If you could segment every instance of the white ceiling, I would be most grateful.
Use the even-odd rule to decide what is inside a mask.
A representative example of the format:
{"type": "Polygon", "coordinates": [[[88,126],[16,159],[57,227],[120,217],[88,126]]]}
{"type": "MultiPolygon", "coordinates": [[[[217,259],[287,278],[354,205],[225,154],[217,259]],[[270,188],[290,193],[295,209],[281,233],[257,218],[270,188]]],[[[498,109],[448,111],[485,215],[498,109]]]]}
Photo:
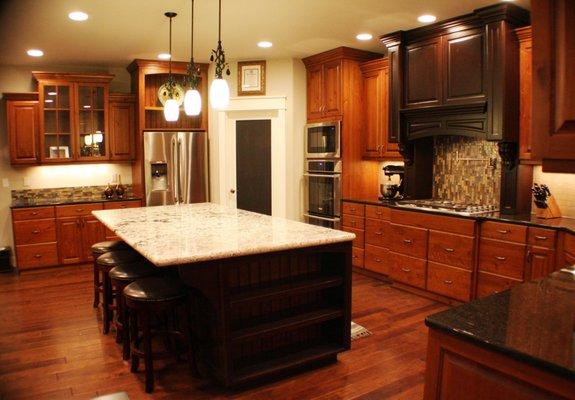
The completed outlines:
{"type": "MultiPolygon", "coordinates": [[[[186,61],[189,57],[190,0],[0,0],[0,65],[29,65],[35,67],[61,65],[125,66],[134,58],[155,58],[157,54],[168,50],[168,20],[162,13],[173,10],[179,14],[174,20],[174,59],[186,61]],[[68,13],[77,10],[86,11],[90,17],[87,22],[74,22],[68,19],[68,13]],[[45,56],[36,60],[26,55],[28,48],[39,48],[45,52],[45,56]]],[[[471,12],[473,9],[493,4],[501,0],[237,0],[222,0],[223,14],[222,42],[228,58],[233,60],[294,57],[300,58],[343,45],[377,51],[382,51],[377,39],[380,35],[402,29],[410,29],[421,25],[416,18],[421,14],[432,13],[440,20],[471,12]],[[369,31],[375,38],[367,43],[356,41],[355,34],[369,31]],[[255,44],[261,40],[269,40],[275,44],[272,49],[260,49],[255,44]]],[[[217,42],[217,0],[195,0],[196,32],[195,59],[206,63],[217,42]]],[[[515,0],[516,4],[529,8],[529,0],[515,0]]]]}

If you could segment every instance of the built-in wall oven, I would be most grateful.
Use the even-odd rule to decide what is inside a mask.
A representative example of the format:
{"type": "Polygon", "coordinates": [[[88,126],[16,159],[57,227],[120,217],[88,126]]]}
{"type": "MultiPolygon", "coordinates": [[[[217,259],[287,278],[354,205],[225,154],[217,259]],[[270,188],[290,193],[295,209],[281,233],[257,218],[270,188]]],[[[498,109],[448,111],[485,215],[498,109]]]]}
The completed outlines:
{"type": "Polygon", "coordinates": [[[304,215],[308,223],[338,229],[340,225],[341,183],[341,174],[342,168],[340,159],[314,159],[310,160],[306,160],[306,166],[304,175],[306,183],[305,186],[305,199],[306,211],[304,215]]]}
{"type": "Polygon", "coordinates": [[[305,141],[306,159],[316,158],[323,159],[340,158],[341,154],[340,147],[341,142],[340,133],[340,121],[332,121],[310,124],[306,125],[305,130],[305,141]]]}

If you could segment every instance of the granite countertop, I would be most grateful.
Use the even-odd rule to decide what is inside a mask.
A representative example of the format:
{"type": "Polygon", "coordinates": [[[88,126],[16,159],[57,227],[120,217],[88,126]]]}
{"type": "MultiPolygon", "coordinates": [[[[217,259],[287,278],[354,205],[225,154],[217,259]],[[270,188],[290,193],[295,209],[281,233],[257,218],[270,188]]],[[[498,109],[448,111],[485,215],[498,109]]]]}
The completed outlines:
{"type": "Polygon", "coordinates": [[[444,331],[492,350],[504,353],[512,357],[575,380],[575,266],[552,273],[546,278],[521,284],[509,290],[426,317],[426,325],[444,331]]]}
{"type": "Polygon", "coordinates": [[[59,205],[92,203],[97,202],[112,202],[136,200],[141,200],[141,197],[128,196],[121,199],[117,198],[107,199],[100,196],[98,197],[64,197],[42,198],[33,198],[14,200],[12,202],[10,208],[22,208],[35,207],[59,205]]]}
{"type": "Polygon", "coordinates": [[[94,216],[136,250],[157,266],[169,266],[255,254],[352,241],[356,235],[347,232],[311,225],[282,218],[274,217],[231,208],[212,203],[190,204],[114,210],[93,211],[94,216]]]}
{"type": "Polygon", "coordinates": [[[481,221],[485,221],[506,222],[538,227],[549,228],[567,231],[575,234],[575,219],[571,218],[561,218],[547,219],[539,218],[534,215],[528,214],[509,215],[498,212],[473,216],[456,214],[439,210],[427,210],[398,206],[395,200],[361,199],[353,198],[345,198],[341,201],[373,205],[385,206],[397,209],[416,212],[420,212],[453,216],[481,221]]]}

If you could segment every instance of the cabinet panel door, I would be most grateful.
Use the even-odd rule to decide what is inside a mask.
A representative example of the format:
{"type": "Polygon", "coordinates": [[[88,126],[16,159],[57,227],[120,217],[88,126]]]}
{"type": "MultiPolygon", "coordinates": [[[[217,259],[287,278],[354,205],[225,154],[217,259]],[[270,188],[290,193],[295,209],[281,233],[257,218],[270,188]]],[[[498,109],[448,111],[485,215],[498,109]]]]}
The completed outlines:
{"type": "Polygon", "coordinates": [[[486,99],[485,77],[486,65],[484,57],[484,33],[480,30],[459,32],[445,36],[443,39],[444,73],[444,104],[470,103],[468,101],[481,101],[486,99]]]}
{"type": "Polygon", "coordinates": [[[406,107],[411,108],[440,105],[442,96],[441,80],[441,55],[442,51],[441,46],[441,38],[434,38],[407,46],[406,53],[406,70],[405,97],[406,107]]]}
{"type": "Polygon", "coordinates": [[[545,277],[555,270],[555,251],[548,248],[529,246],[528,251],[528,267],[527,271],[530,272],[530,279],[536,279],[545,277]]]}
{"type": "Polygon", "coordinates": [[[7,121],[8,135],[10,143],[10,159],[12,164],[33,164],[37,162],[39,157],[38,148],[39,120],[39,110],[37,101],[7,101],[7,121]]]}
{"type": "Polygon", "coordinates": [[[82,261],[92,261],[91,246],[96,243],[103,241],[105,237],[104,226],[94,217],[82,217],[82,261]]]}
{"type": "Polygon", "coordinates": [[[323,102],[322,75],[322,65],[317,65],[308,67],[307,72],[307,112],[308,120],[318,119],[322,117],[323,102]]]}
{"type": "Polygon", "coordinates": [[[328,62],[323,65],[323,78],[322,76],[323,84],[323,117],[337,116],[341,115],[341,61],[337,60],[338,61],[328,62]]]}
{"type": "Polygon", "coordinates": [[[537,157],[533,157],[533,142],[531,126],[532,122],[531,116],[532,112],[532,46],[531,27],[524,27],[517,30],[516,31],[520,41],[519,57],[520,57],[519,65],[520,84],[520,116],[519,125],[520,129],[519,134],[519,153],[520,159],[529,160],[537,157]]]}
{"type": "Polygon", "coordinates": [[[382,89],[382,74],[378,71],[372,71],[363,75],[364,118],[363,123],[363,157],[373,157],[377,158],[381,156],[382,150],[382,146],[384,141],[382,137],[382,114],[383,110],[382,101],[383,96],[382,89]]]}
{"type": "Polygon", "coordinates": [[[126,102],[110,102],[110,155],[112,160],[130,160],[134,158],[135,154],[135,104],[126,102]]]}
{"type": "Polygon", "coordinates": [[[58,232],[58,249],[60,264],[73,264],[81,262],[83,258],[82,248],[81,227],[81,223],[80,218],[63,218],[57,220],[58,232]]]}

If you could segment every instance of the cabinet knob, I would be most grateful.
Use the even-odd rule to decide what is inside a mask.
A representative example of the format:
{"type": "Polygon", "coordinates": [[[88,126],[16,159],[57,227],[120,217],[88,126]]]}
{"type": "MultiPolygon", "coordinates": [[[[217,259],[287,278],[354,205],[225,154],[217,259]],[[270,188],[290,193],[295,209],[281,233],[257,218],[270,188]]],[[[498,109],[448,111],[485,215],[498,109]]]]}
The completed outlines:
{"type": "Polygon", "coordinates": [[[34,216],[38,215],[38,212],[37,211],[33,211],[35,212],[30,213],[34,216]]]}
{"type": "Polygon", "coordinates": [[[453,281],[451,280],[445,280],[443,281],[446,285],[450,285],[453,284],[453,281]]]}
{"type": "Polygon", "coordinates": [[[84,210],[84,208],[80,208],[75,211],[79,212],[83,212],[84,210]]]}
{"type": "Polygon", "coordinates": [[[381,263],[381,259],[377,258],[374,260],[378,263],[381,263]]]}
{"type": "Polygon", "coordinates": [[[37,230],[33,230],[32,233],[35,234],[39,234],[39,230],[35,229],[37,230]]]}
{"type": "Polygon", "coordinates": [[[444,250],[447,252],[452,253],[455,251],[453,248],[445,248],[444,250]]]}
{"type": "Polygon", "coordinates": [[[410,239],[405,239],[402,241],[406,244],[412,244],[412,240],[410,239]]]}
{"type": "Polygon", "coordinates": [[[506,259],[506,257],[500,256],[495,256],[496,259],[500,261],[505,261],[506,259]]]}
{"type": "Polygon", "coordinates": [[[511,231],[507,230],[497,230],[498,233],[503,234],[507,234],[511,231]]]}
{"type": "Polygon", "coordinates": [[[402,267],[401,270],[405,272],[409,272],[412,271],[408,268],[402,267]]]}
{"type": "Polygon", "coordinates": [[[548,237],[544,236],[535,236],[535,239],[538,240],[544,241],[548,239],[548,237]]]}
{"type": "Polygon", "coordinates": [[[42,257],[42,254],[36,254],[35,253],[34,258],[38,259],[42,257]]]}
{"type": "Polygon", "coordinates": [[[382,234],[382,232],[380,231],[374,232],[375,235],[381,236],[382,234]]]}

